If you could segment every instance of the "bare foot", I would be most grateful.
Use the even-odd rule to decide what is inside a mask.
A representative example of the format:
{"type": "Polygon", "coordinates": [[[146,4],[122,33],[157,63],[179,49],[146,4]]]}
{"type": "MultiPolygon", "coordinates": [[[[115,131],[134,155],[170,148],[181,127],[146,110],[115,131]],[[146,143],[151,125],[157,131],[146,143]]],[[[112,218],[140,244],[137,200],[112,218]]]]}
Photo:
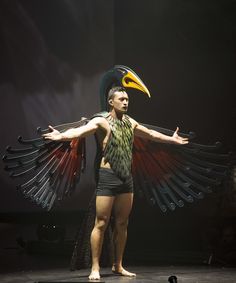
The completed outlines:
{"type": "Polygon", "coordinates": [[[122,267],[120,268],[116,268],[114,265],[112,268],[112,272],[117,275],[131,277],[136,277],[136,274],[134,273],[132,273],[126,270],[122,267]]]}
{"type": "Polygon", "coordinates": [[[90,279],[88,280],[100,280],[100,275],[99,271],[95,270],[92,270],[88,278],[90,279]]]}

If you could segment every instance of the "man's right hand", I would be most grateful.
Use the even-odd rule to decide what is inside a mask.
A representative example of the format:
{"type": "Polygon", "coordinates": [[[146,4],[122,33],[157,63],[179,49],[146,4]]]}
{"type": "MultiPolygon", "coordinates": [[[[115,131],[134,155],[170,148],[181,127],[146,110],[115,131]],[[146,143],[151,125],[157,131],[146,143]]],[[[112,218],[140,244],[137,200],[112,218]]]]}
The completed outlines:
{"type": "Polygon", "coordinates": [[[44,139],[55,140],[53,141],[58,141],[62,139],[62,135],[59,131],[55,129],[51,126],[49,124],[49,130],[50,128],[51,132],[42,135],[44,139]]]}

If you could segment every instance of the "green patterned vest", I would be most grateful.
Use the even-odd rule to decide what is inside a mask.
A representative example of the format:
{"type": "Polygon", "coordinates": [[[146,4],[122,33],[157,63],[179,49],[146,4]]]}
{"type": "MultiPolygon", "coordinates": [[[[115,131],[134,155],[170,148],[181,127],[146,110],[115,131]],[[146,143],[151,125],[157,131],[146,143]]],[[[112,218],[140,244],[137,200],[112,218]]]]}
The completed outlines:
{"type": "MultiPolygon", "coordinates": [[[[115,119],[111,116],[109,112],[102,112],[94,115],[93,117],[104,117],[108,122],[110,126],[111,132],[110,136],[107,143],[106,147],[103,152],[98,153],[99,158],[97,158],[97,161],[101,160],[102,156],[104,156],[104,161],[109,163],[112,169],[118,177],[124,180],[130,175],[131,171],[132,156],[133,138],[133,132],[132,125],[128,116],[126,115],[123,116],[123,120],[115,119]]],[[[98,145],[98,149],[101,147],[98,145]]]]}

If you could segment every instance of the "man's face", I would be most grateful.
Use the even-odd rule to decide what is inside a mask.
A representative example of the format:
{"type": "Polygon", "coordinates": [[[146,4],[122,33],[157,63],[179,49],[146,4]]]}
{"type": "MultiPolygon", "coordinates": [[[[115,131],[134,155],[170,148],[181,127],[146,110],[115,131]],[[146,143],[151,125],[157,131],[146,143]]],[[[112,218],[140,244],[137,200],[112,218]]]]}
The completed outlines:
{"type": "Polygon", "coordinates": [[[119,112],[126,113],[128,109],[129,100],[128,95],[125,91],[119,91],[115,92],[113,97],[109,102],[112,107],[117,111],[119,112]]]}

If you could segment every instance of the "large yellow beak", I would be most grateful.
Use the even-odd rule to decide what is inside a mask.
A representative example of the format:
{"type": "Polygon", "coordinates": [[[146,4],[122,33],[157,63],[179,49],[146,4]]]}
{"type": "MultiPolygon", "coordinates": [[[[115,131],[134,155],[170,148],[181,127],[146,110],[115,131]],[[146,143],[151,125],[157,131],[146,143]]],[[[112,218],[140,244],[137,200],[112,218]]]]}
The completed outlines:
{"type": "Polygon", "coordinates": [[[141,91],[150,97],[151,97],[149,90],[147,88],[140,78],[135,74],[128,70],[127,71],[127,72],[122,79],[122,83],[124,87],[129,88],[133,88],[137,89],[141,91]]]}

